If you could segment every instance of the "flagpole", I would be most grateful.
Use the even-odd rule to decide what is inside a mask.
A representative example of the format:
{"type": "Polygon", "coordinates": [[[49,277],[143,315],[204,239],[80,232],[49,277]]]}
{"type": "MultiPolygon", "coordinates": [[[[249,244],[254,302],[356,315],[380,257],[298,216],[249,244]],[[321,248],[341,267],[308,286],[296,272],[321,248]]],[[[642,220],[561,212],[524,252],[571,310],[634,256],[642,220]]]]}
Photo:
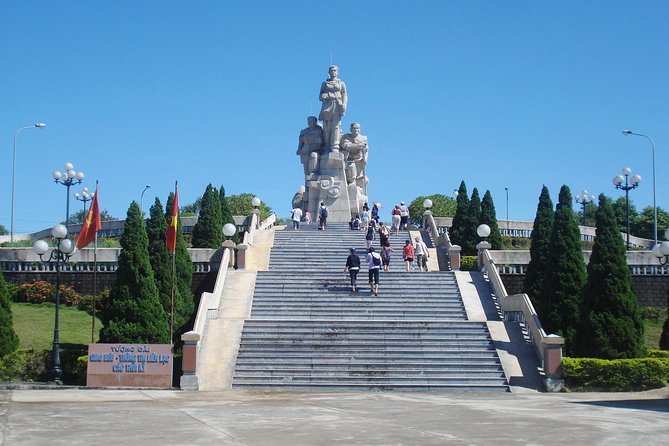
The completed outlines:
{"type": "Polygon", "coordinates": [[[97,231],[95,235],[94,248],[94,260],[93,283],[93,294],[92,317],[92,321],[91,342],[95,344],[95,327],[96,311],[97,289],[97,250],[98,246],[97,231]]]}
{"type": "Polygon", "coordinates": [[[169,323],[170,327],[170,341],[173,347],[174,345],[174,309],[176,270],[176,245],[178,225],[178,182],[175,180],[175,186],[174,199],[170,213],[170,221],[166,233],[165,241],[168,248],[172,255],[172,283],[171,290],[170,313],[170,319],[169,323]]]}
{"type": "Polygon", "coordinates": [[[172,277],[171,300],[170,323],[170,341],[173,345],[174,342],[173,340],[174,320],[174,302],[175,286],[176,264],[176,249],[172,256],[172,277]]]}

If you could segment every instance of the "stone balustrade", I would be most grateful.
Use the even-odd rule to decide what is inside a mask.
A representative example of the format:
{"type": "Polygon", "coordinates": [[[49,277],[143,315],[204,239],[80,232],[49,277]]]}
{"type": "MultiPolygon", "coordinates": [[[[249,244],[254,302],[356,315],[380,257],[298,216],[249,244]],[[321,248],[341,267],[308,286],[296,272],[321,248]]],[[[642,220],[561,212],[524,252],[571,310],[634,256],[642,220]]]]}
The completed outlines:
{"type": "Polygon", "coordinates": [[[547,391],[558,391],[562,389],[563,385],[561,374],[562,348],[564,344],[564,338],[556,335],[545,333],[538,316],[528,296],[524,294],[508,295],[491,254],[492,250],[484,249],[480,251],[479,260],[484,271],[491,285],[498,304],[504,316],[505,320],[518,322],[523,324],[529,340],[541,361],[545,375],[544,384],[547,391]]]}
{"type": "MultiPolygon", "coordinates": [[[[528,221],[506,220],[498,220],[498,226],[502,236],[526,238],[531,238],[533,226],[533,222],[528,221]]],[[[630,234],[630,244],[632,248],[650,249],[653,245],[653,240],[637,237],[630,234]]],[[[446,233],[452,224],[452,217],[433,217],[439,233],[446,233]]],[[[587,226],[579,226],[581,236],[581,240],[593,242],[595,238],[595,234],[596,228],[587,226]]],[[[621,232],[621,237],[626,238],[626,234],[621,232]]]]}

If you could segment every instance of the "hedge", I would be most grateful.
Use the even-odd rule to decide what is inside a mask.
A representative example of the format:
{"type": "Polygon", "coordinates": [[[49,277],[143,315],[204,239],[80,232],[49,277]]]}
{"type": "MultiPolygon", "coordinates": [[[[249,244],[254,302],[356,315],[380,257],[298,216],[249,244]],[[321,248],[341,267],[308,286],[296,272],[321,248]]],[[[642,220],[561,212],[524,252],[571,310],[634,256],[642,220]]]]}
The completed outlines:
{"type": "MultiPolygon", "coordinates": [[[[11,382],[46,382],[51,379],[52,359],[52,349],[39,350],[31,349],[20,349],[3,357],[0,361],[0,381],[11,382]]],[[[72,385],[85,385],[86,363],[81,361],[87,359],[87,345],[63,343],[60,349],[61,368],[63,372],[62,379],[65,384],[72,385]]]]}
{"type": "Polygon", "coordinates": [[[669,377],[669,358],[644,358],[607,360],[591,358],[574,358],[564,357],[562,363],[563,376],[566,386],[571,390],[582,391],[586,390],[621,391],[634,391],[658,388],[665,386],[669,377]]]}
{"type": "Polygon", "coordinates": [[[477,271],[478,269],[478,257],[476,256],[462,256],[461,259],[461,268],[459,268],[463,271],[477,271]]]}

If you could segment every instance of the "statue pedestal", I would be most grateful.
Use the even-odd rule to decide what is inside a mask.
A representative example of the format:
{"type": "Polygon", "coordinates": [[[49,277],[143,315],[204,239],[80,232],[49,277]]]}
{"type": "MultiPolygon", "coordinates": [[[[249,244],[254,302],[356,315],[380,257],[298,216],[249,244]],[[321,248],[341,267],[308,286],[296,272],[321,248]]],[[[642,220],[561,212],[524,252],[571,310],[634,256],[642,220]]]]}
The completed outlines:
{"type": "Polygon", "coordinates": [[[309,210],[315,221],[318,216],[318,210],[322,201],[328,209],[328,222],[349,222],[351,219],[351,209],[349,201],[349,189],[346,184],[345,168],[344,157],[342,153],[335,149],[322,155],[320,161],[320,173],[316,179],[307,182],[309,210]]]}

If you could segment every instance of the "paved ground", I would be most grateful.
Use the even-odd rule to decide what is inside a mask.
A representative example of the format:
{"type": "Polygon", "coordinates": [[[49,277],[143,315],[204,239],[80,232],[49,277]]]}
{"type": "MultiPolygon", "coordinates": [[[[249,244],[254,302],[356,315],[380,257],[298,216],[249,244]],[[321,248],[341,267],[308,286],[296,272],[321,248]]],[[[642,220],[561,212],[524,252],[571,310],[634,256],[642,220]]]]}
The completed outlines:
{"type": "Polygon", "coordinates": [[[566,394],[343,392],[204,392],[66,389],[58,390],[0,390],[1,444],[6,445],[277,445],[488,445],[528,444],[539,445],[648,445],[669,443],[669,387],[655,391],[636,393],[600,393],[566,394]]]}

